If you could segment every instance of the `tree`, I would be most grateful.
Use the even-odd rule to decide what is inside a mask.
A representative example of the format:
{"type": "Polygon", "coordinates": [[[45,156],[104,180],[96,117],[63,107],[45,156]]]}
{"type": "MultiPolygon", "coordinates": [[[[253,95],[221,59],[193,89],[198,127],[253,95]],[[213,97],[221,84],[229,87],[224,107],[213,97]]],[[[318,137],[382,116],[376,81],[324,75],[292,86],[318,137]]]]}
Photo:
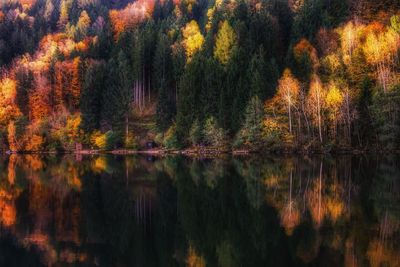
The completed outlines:
{"type": "Polygon", "coordinates": [[[328,117],[331,123],[332,123],[333,137],[336,138],[338,121],[341,114],[340,113],[343,103],[344,99],[343,94],[338,87],[338,85],[334,82],[329,83],[329,88],[326,97],[326,106],[329,113],[328,117]]]}
{"type": "Polygon", "coordinates": [[[154,87],[158,90],[157,113],[157,126],[160,131],[164,131],[167,130],[171,123],[175,113],[175,105],[174,101],[175,95],[173,90],[172,92],[173,68],[171,54],[170,44],[167,36],[160,32],[154,56],[154,62],[153,64],[154,68],[153,73],[154,87]]]}
{"type": "Polygon", "coordinates": [[[29,111],[29,107],[27,104],[29,101],[29,91],[31,90],[33,83],[33,75],[32,71],[27,68],[23,66],[23,67],[17,69],[15,74],[16,78],[16,97],[15,102],[17,105],[20,111],[26,116],[27,116],[29,111]]]}
{"type": "Polygon", "coordinates": [[[227,137],[226,133],[223,128],[219,128],[217,121],[214,117],[209,117],[211,118],[206,119],[204,126],[203,133],[204,138],[207,144],[214,146],[223,146],[225,145],[227,141],[227,137]]]}
{"type": "Polygon", "coordinates": [[[179,141],[184,143],[188,138],[188,133],[193,122],[201,113],[201,107],[198,105],[200,98],[202,88],[203,76],[203,59],[201,55],[196,55],[188,64],[184,73],[181,78],[179,85],[177,108],[176,125],[176,133],[179,141]]]}
{"type": "Polygon", "coordinates": [[[15,102],[15,99],[17,95],[17,84],[14,79],[6,78],[5,78],[0,81],[0,124],[2,124],[6,126],[10,120],[19,115],[20,115],[20,111],[17,106],[15,102]]]}
{"type": "Polygon", "coordinates": [[[192,125],[190,130],[189,135],[190,143],[195,146],[199,144],[201,144],[200,143],[202,139],[202,129],[198,119],[196,119],[192,125]]]}
{"type": "Polygon", "coordinates": [[[322,84],[318,76],[317,75],[313,75],[310,87],[308,98],[308,107],[311,114],[315,122],[316,121],[317,121],[319,137],[321,144],[323,140],[322,133],[322,118],[323,108],[325,104],[325,98],[326,94],[322,84]]]}
{"type": "Polygon", "coordinates": [[[82,65],[80,57],[76,57],[73,61],[72,68],[72,77],[70,86],[71,98],[71,110],[75,110],[79,108],[79,104],[81,91],[81,82],[82,78],[81,71],[81,65],[82,65]]]}
{"type": "Polygon", "coordinates": [[[79,40],[83,39],[87,35],[91,22],[91,20],[89,16],[85,10],[83,10],[80,15],[80,16],[76,25],[76,39],[79,40]]]}
{"type": "Polygon", "coordinates": [[[204,42],[204,38],[196,21],[194,19],[185,25],[185,26],[182,30],[183,37],[183,41],[182,42],[186,52],[187,61],[190,62],[193,57],[202,47],[204,42]]]}
{"type": "Polygon", "coordinates": [[[214,57],[218,59],[222,64],[227,64],[227,63],[230,59],[233,50],[236,44],[236,38],[237,38],[235,33],[231,26],[229,24],[227,20],[226,20],[222,23],[221,27],[218,32],[216,39],[214,51],[214,57]]]}
{"type": "Polygon", "coordinates": [[[245,118],[244,123],[236,139],[236,145],[256,146],[260,146],[262,143],[263,124],[264,116],[263,104],[257,95],[252,97],[247,105],[245,113],[245,118]]]}
{"type": "Polygon", "coordinates": [[[286,69],[283,74],[282,78],[279,80],[278,84],[277,97],[283,101],[284,101],[287,107],[287,111],[289,120],[289,132],[292,133],[292,108],[297,106],[300,90],[300,84],[296,78],[294,78],[290,70],[286,69]]]}
{"type": "Polygon", "coordinates": [[[118,54],[117,60],[112,58],[108,64],[107,69],[109,70],[106,83],[108,88],[103,93],[103,103],[102,108],[103,120],[109,124],[114,131],[124,132],[126,138],[129,133],[129,116],[132,110],[133,92],[132,87],[131,70],[128,61],[124,52],[120,51],[118,54]]]}
{"type": "Polygon", "coordinates": [[[101,111],[102,98],[101,97],[106,88],[105,89],[106,73],[105,65],[101,62],[96,62],[89,66],[86,72],[81,94],[80,103],[81,118],[82,118],[81,124],[81,128],[86,132],[91,132],[100,127],[101,111]]]}
{"type": "Polygon", "coordinates": [[[69,20],[69,13],[73,3],[73,0],[62,0],[60,6],[60,15],[58,23],[58,25],[60,29],[64,29],[69,20]]]}

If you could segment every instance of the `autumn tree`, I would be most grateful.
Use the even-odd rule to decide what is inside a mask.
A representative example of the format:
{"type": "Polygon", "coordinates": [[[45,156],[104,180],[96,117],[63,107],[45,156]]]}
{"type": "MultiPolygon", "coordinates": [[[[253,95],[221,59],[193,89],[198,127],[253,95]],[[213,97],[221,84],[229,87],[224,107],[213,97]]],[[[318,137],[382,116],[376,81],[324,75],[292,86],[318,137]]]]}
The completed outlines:
{"type": "Polygon", "coordinates": [[[72,63],[72,69],[70,70],[72,73],[72,77],[70,85],[71,101],[71,106],[72,110],[75,110],[79,108],[79,104],[81,91],[81,82],[83,74],[82,73],[82,63],[80,57],[75,57],[72,63]]]}
{"type": "Polygon", "coordinates": [[[222,64],[227,64],[231,56],[233,50],[235,46],[237,37],[233,29],[227,20],[225,20],[222,24],[218,32],[215,43],[214,53],[214,57],[218,59],[222,64]]]}
{"type": "Polygon", "coordinates": [[[292,133],[292,118],[293,108],[297,108],[297,106],[296,106],[298,102],[300,91],[300,84],[298,80],[294,77],[289,69],[286,69],[278,83],[277,97],[283,101],[284,101],[286,106],[289,122],[289,132],[292,133]]]}
{"type": "Polygon", "coordinates": [[[89,16],[85,10],[83,11],[82,11],[76,25],[76,39],[79,40],[80,40],[87,36],[88,30],[90,26],[91,22],[91,20],[89,16]]]}
{"type": "Polygon", "coordinates": [[[70,10],[72,6],[73,2],[73,0],[62,0],[60,6],[60,15],[58,23],[59,28],[62,29],[65,27],[69,20],[69,16],[70,10]]]}
{"type": "Polygon", "coordinates": [[[193,20],[188,23],[185,26],[182,30],[183,38],[183,42],[182,42],[185,49],[187,60],[188,61],[190,61],[193,57],[202,47],[204,42],[204,38],[200,30],[198,23],[194,20],[193,20]]]}
{"type": "Polygon", "coordinates": [[[17,84],[15,80],[10,78],[5,78],[0,81],[0,124],[7,125],[8,122],[17,116],[20,115],[20,111],[15,102],[15,100],[17,93],[17,84]]]}
{"type": "Polygon", "coordinates": [[[342,109],[344,98],[343,94],[336,83],[332,81],[329,85],[328,90],[326,97],[326,107],[329,113],[328,118],[332,125],[333,136],[335,139],[337,134],[338,120],[339,120],[341,115],[340,113],[342,109]]]}
{"type": "Polygon", "coordinates": [[[51,107],[51,88],[49,84],[48,78],[43,74],[35,75],[35,76],[33,89],[29,92],[30,119],[35,120],[40,120],[48,117],[52,110],[51,107]]]}
{"type": "Polygon", "coordinates": [[[393,79],[393,67],[395,56],[400,48],[400,44],[398,34],[390,29],[379,33],[371,32],[367,35],[365,44],[363,48],[366,56],[367,62],[376,67],[378,78],[379,83],[382,87],[385,94],[388,90],[388,88],[393,79]]]}
{"type": "Polygon", "coordinates": [[[318,133],[321,144],[323,140],[322,128],[323,114],[323,110],[325,103],[325,99],[326,93],[321,81],[317,75],[313,75],[312,79],[308,96],[308,108],[311,115],[313,119],[316,123],[318,128],[318,133]]]}

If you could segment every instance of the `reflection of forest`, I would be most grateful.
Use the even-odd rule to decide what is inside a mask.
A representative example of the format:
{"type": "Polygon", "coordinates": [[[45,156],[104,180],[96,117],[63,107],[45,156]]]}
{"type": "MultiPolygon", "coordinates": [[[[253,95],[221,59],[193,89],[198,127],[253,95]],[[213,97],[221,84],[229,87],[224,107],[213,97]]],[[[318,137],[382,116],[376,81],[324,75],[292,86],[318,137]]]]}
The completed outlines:
{"type": "MultiPolygon", "coordinates": [[[[0,247],[11,251],[8,255],[21,255],[21,249],[26,255],[8,266],[24,265],[37,266],[38,258],[43,265],[82,264],[105,266],[166,266],[175,265],[202,266],[365,266],[400,266],[399,246],[400,232],[400,171],[397,158],[373,158],[353,156],[343,156],[335,158],[313,158],[291,157],[275,159],[259,158],[198,160],[176,157],[159,159],[136,157],[108,156],[85,156],[78,160],[72,156],[65,157],[30,155],[11,155],[0,160],[0,217],[1,229],[0,247]]],[[[0,265],[11,262],[0,258],[0,265]]]]}

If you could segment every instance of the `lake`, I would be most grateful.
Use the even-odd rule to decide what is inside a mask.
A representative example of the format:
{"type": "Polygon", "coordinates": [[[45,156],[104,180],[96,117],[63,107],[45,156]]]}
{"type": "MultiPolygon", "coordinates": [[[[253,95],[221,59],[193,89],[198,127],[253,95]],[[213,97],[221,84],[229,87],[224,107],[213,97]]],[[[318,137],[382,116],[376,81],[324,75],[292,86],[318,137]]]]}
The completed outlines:
{"type": "Polygon", "coordinates": [[[387,156],[272,156],[226,157],[211,159],[195,159],[176,156],[162,157],[96,155],[84,156],[68,155],[62,156],[13,155],[0,157],[0,266],[336,266],[400,266],[400,158],[387,156]]]}

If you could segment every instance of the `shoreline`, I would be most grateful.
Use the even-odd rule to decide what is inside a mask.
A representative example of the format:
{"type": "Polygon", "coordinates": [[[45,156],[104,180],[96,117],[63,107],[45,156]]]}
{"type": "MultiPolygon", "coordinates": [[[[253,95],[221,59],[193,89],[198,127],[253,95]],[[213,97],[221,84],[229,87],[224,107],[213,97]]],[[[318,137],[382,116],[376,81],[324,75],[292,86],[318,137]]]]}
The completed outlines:
{"type": "Polygon", "coordinates": [[[329,151],[315,150],[307,150],[281,149],[260,149],[256,150],[246,149],[234,149],[212,148],[203,148],[201,149],[189,148],[187,149],[154,149],[146,150],[124,149],[107,150],[85,149],[77,151],[78,150],[60,151],[0,151],[2,155],[22,154],[57,155],[67,154],[82,155],[139,155],[162,156],[172,155],[195,156],[215,156],[222,155],[247,156],[260,154],[277,155],[352,155],[365,155],[376,154],[380,155],[385,154],[395,155],[400,154],[400,150],[370,149],[371,150],[351,149],[333,150],[329,151]]]}

